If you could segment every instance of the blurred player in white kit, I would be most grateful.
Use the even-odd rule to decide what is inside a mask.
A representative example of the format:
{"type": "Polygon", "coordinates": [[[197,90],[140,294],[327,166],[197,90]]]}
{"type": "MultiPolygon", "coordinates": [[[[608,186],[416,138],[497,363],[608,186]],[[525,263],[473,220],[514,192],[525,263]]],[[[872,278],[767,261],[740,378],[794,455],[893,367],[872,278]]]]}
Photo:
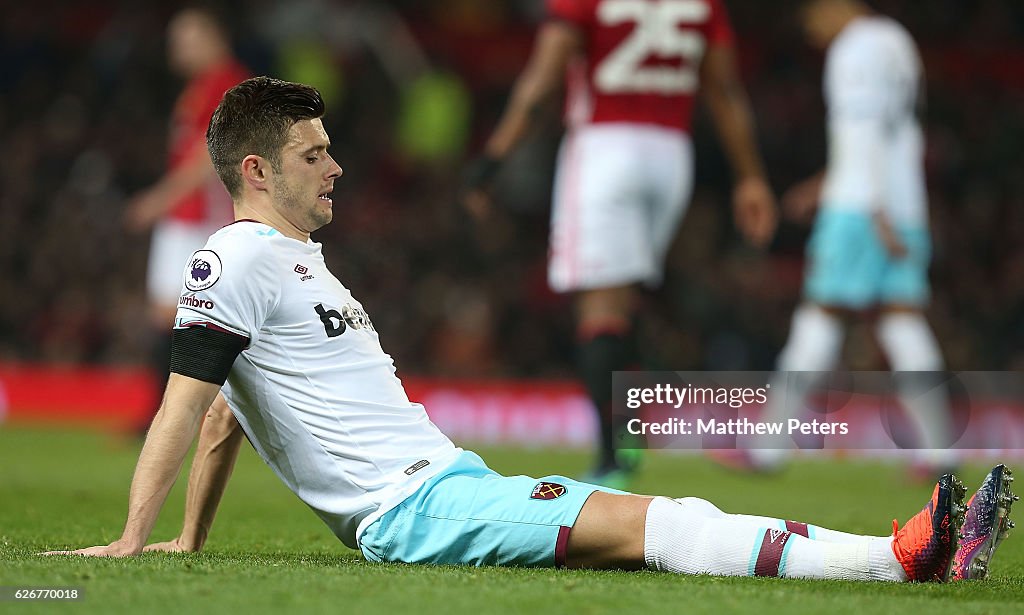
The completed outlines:
{"type": "Polygon", "coordinates": [[[600,427],[599,457],[588,481],[624,489],[635,465],[616,452],[611,416],[611,373],[635,365],[633,330],[637,285],[656,286],[662,281],[664,260],[687,206],[693,186],[693,151],[689,131],[698,89],[704,95],[735,177],[733,204],[738,227],[753,244],[764,245],[775,232],[775,202],[757,150],[748,99],[738,75],[734,37],[723,3],[719,0],[547,0],[548,19],[539,30],[531,59],[517,81],[507,109],[468,177],[470,210],[478,214],[487,207],[486,188],[503,160],[529,130],[541,104],[567,82],[566,132],[560,151],[553,198],[548,279],[553,291],[575,293],[578,372],[597,411],[600,427]]]}
{"type": "MultiPolygon", "coordinates": [[[[945,369],[941,351],[923,312],[929,300],[927,273],[931,253],[923,159],[924,140],[917,114],[923,100],[922,64],[912,36],[895,20],[874,13],[859,0],[809,0],[802,8],[801,21],[811,45],[827,49],[823,84],[827,109],[828,159],[824,172],[792,188],[784,197],[784,206],[796,216],[809,215],[820,204],[807,250],[808,260],[803,301],[794,314],[788,340],[776,363],[781,373],[834,370],[842,348],[845,318],[876,307],[875,333],[893,372],[935,372],[945,369]]],[[[913,392],[902,390],[901,401],[918,435],[917,448],[940,449],[951,445],[948,398],[943,385],[913,392]]],[[[811,379],[790,377],[788,395],[769,398],[764,421],[784,420],[799,411],[811,379]]],[[[774,467],[786,454],[780,449],[755,449],[750,452],[755,466],[774,467]]],[[[931,450],[927,464],[946,465],[951,459],[948,453],[931,450]]]]}

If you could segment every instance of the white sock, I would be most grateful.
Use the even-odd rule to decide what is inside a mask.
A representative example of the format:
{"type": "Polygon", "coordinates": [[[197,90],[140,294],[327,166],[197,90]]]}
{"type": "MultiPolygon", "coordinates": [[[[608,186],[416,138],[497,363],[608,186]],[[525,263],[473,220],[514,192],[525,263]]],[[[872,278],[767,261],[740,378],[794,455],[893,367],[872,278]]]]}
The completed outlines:
{"type": "Polygon", "coordinates": [[[839,544],[813,540],[779,529],[759,527],[747,521],[734,519],[730,514],[721,519],[702,515],[697,506],[686,506],[667,498],[656,497],[648,508],[645,529],[645,562],[651,569],[676,573],[730,576],[780,576],[797,578],[904,581],[907,577],[890,549],[876,543],[858,544],[839,544]]]}
{"type": "Polygon", "coordinates": [[[769,517],[752,515],[726,513],[710,502],[701,498],[691,497],[674,499],[681,506],[687,507],[694,512],[711,518],[726,519],[731,519],[761,528],[780,529],[818,541],[842,544],[866,544],[891,545],[892,536],[872,536],[855,534],[843,532],[805,523],[769,517]]]}
{"type": "MultiPolygon", "coordinates": [[[[923,375],[918,380],[909,374],[903,378],[902,390],[898,391],[901,404],[913,424],[919,439],[917,444],[922,450],[920,454],[926,460],[937,464],[954,462],[954,454],[947,449],[952,445],[952,426],[947,387],[937,380],[940,376],[936,374],[934,383],[931,377],[923,375]]],[[[930,327],[921,313],[898,312],[882,314],[877,325],[878,338],[894,372],[934,372],[944,369],[944,364],[938,344],[930,327]]]]}
{"type": "Polygon", "coordinates": [[[842,321],[819,306],[805,303],[798,306],[793,315],[788,340],[777,360],[777,369],[784,371],[831,371],[838,361],[844,334],[842,321]]]}
{"type": "MultiPolygon", "coordinates": [[[[782,422],[802,416],[808,393],[815,383],[817,373],[833,370],[838,361],[843,339],[843,326],[841,321],[818,306],[810,304],[802,304],[794,311],[788,340],[777,361],[778,371],[771,381],[771,393],[759,419],[764,422],[782,422]]],[[[787,450],[796,447],[788,436],[763,436],[755,439],[749,453],[754,463],[763,467],[777,466],[788,455],[787,450]]]]}

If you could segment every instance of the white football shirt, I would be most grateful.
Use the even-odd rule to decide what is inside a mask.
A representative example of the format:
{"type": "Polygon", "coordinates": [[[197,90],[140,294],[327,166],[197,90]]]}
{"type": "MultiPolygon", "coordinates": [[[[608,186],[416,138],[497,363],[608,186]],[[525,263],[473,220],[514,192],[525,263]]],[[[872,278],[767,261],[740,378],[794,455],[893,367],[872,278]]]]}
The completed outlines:
{"type": "Polygon", "coordinates": [[[378,335],[362,306],[326,268],[319,243],[289,239],[265,224],[242,220],[217,231],[186,265],[175,327],[210,326],[247,338],[249,342],[234,363],[223,391],[231,409],[258,454],[296,495],[317,513],[346,546],[357,548],[357,537],[367,525],[399,503],[425,481],[454,460],[460,451],[429,419],[422,405],[409,401],[390,356],[382,350],[378,335]]]}
{"type": "Polygon", "coordinates": [[[825,64],[824,87],[828,116],[829,153],[822,199],[822,207],[868,211],[883,210],[892,221],[920,226],[927,223],[927,200],[923,164],[923,136],[916,114],[922,86],[921,62],[913,39],[899,23],[887,17],[865,16],[856,19],[846,26],[829,47],[825,64]]]}

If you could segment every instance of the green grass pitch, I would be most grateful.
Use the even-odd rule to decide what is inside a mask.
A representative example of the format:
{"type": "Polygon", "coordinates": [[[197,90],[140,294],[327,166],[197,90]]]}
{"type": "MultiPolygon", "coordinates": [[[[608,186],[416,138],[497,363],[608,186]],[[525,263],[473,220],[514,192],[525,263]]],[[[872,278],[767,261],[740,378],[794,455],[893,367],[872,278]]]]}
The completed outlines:
{"type": "MultiPolygon", "coordinates": [[[[84,600],[69,604],[0,602],[0,613],[66,612],[77,613],[285,612],[384,613],[678,613],[903,613],[907,615],[1024,612],[1024,538],[1011,535],[994,559],[991,578],[981,582],[912,585],[737,578],[689,577],[656,573],[413,566],[369,564],[339,543],[306,507],[283,487],[246,444],[206,549],[202,554],[174,555],[153,554],[122,560],[37,557],[38,551],[106,543],[118,537],[124,520],[128,486],[139,448],[96,433],[34,430],[0,427],[0,586],[79,586],[85,589],[84,600]]],[[[709,499],[727,511],[786,517],[849,531],[888,534],[893,516],[902,521],[919,510],[930,494],[930,487],[910,484],[899,465],[860,461],[804,461],[771,478],[734,475],[699,457],[650,454],[634,491],[676,496],[695,495],[709,499]]],[[[584,452],[482,448],[478,450],[498,472],[534,474],[580,473],[589,458],[584,452]]],[[[173,538],[181,523],[185,474],[172,493],[154,533],[155,541],[173,538]]],[[[972,492],[988,468],[970,465],[959,473],[972,492]]]]}

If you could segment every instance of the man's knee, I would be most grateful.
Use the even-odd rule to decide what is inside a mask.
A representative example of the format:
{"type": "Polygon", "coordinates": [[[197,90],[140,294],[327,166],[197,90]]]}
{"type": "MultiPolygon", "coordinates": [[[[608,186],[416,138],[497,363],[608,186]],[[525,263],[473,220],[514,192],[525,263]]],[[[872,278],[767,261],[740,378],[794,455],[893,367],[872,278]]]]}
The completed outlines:
{"type": "Polygon", "coordinates": [[[571,568],[638,569],[644,567],[644,532],[647,510],[652,498],[644,496],[612,494],[596,490],[588,499],[571,530],[567,546],[566,565],[571,568]]]}
{"type": "Polygon", "coordinates": [[[727,514],[710,502],[701,498],[691,497],[674,499],[688,511],[703,517],[714,518],[724,518],[727,514]]]}
{"type": "Polygon", "coordinates": [[[587,327],[598,326],[611,323],[620,324],[628,327],[635,308],[636,292],[632,286],[596,289],[580,291],[576,297],[577,315],[580,326],[587,327]]]}

